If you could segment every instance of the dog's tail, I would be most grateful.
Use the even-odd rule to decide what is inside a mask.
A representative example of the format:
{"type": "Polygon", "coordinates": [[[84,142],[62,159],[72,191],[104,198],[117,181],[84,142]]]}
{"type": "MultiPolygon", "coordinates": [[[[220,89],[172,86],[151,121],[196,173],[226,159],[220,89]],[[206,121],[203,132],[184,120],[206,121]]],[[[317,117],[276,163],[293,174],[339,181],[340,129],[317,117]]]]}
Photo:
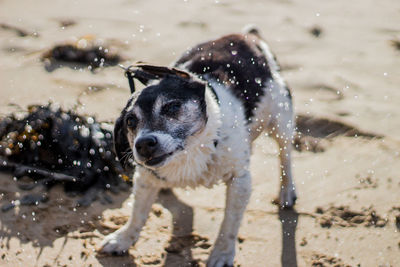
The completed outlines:
{"type": "Polygon", "coordinates": [[[245,26],[242,30],[243,34],[251,34],[255,35],[259,37],[261,37],[260,31],[256,25],[252,24],[249,24],[245,26]]]}

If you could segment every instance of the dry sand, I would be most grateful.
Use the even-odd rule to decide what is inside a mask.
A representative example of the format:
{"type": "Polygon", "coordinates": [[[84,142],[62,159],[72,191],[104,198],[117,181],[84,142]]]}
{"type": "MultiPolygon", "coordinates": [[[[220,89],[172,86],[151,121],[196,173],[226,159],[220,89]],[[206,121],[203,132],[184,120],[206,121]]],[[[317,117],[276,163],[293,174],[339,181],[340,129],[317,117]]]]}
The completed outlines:
{"type": "MultiPolygon", "coordinates": [[[[24,107],[29,104],[46,103],[50,100],[68,108],[73,107],[79,98],[82,104],[77,110],[82,114],[94,114],[101,120],[114,120],[129,96],[128,85],[119,68],[111,67],[92,72],[61,68],[48,72],[40,60],[42,53],[56,44],[75,40],[84,35],[93,35],[110,43],[126,58],[126,63],[141,60],[159,64],[168,64],[175,59],[188,47],[202,41],[239,30],[249,22],[258,25],[282,65],[282,72],[292,89],[296,112],[345,122],[362,130],[384,136],[370,139],[339,136],[322,142],[323,153],[294,152],[294,173],[299,195],[296,211],[279,212],[271,202],[278,190],[277,147],[270,138],[262,137],[255,141],[251,167],[254,191],[240,230],[235,266],[372,266],[400,266],[400,217],[396,227],[396,218],[400,213],[400,87],[400,53],[390,41],[400,37],[400,4],[398,0],[376,1],[313,1],[309,0],[235,1],[171,1],[127,0],[67,1],[55,0],[22,1],[0,0],[0,99],[0,114],[4,115],[18,109],[14,104],[24,107]],[[27,37],[20,37],[16,31],[10,30],[10,25],[26,31],[27,37]],[[88,91],[89,85],[105,89],[94,93],[88,91]],[[315,26],[322,31],[318,38],[311,33],[315,26]],[[69,21],[76,23],[63,28],[60,23],[69,21]]],[[[94,249],[104,235],[121,226],[129,214],[130,206],[127,193],[114,196],[114,204],[103,205],[96,201],[91,207],[74,209],[76,199],[66,196],[59,187],[50,191],[50,202],[34,207],[25,207],[0,214],[0,266],[187,266],[204,265],[222,218],[224,202],[224,185],[213,189],[175,190],[176,196],[169,193],[162,194],[151,215],[139,241],[125,257],[109,257],[97,255],[94,249]]],[[[0,205],[27,193],[17,188],[10,175],[0,174],[0,205]]]]}

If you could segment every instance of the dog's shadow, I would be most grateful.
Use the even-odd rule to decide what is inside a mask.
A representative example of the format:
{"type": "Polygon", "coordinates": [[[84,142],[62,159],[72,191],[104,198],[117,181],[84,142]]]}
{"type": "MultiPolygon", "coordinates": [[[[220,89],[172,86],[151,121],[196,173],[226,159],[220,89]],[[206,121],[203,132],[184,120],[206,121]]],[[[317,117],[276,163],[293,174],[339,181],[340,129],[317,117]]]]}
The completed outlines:
{"type": "MultiPolygon", "coordinates": [[[[200,244],[203,248],[212,246],[203,241],[208,241],[207,239],[193,234],[193,221],[194,215],[193,208],[184,203],[180,200],[178,198],[171,189],[165,189],[160,191],[157,201],[160,204],[171,213],[173,229],[172,235],[168,245],[165,249],[166,253],[166,257],[163,266],[168,267],[190,267],[200,266],[199,264],[200,260],[193,260],[192,249],[200,244]]],[[[122,257],[118,257],[118,266],[130,266],[135,267],[133,255],[127,254],[122,257]]],[[[102,266],[114,266],[115,264],[116,258],[114,257],[98,255],[98,260],[102,266]]]]}
{"type": "Polygon", "coordinates": [[[181,266],[198,266],[198,261],[193,259],[192,253],[192,249],[195,244],[193,233],[193,216],[194,218],[193,208],[182,202],[177,197],[170,189],[167,190],[162,190],[159,194],[157,202],[161,204],[165,208],[169,210],[172,215],[173,230],[172,237],[166,250],[167,254],[164,266],[168,267],[181,266]]]}
{"type": "MultiPolygon", "coordinates": [[[[168,246],[165,250],[167,252],[165,261],[163,266],[168,267],[183,266],[199,266],[200,260],[193,258],[192,249],[196,246],[196,241],[199,237],[193,235],[193,223],[194,215],[193,208],[180,200],[170,189],[160,191],[157,201],[160,204],[170,212],[172,216],[173,230],[172,236],[168,246]]],[[[299,214],[293,209],[285,209],[278,212],[279,218],[282,225],[282,248],[281,261],[282,267],[297,267],[297,257],[295,237],[299,214]]],[[[107,257],[99,260],[103,266],[109,266],[112,262],[113,257],[107,257]]],[[[135,266],[132,256],[125,257],[125,262],[122,266],[135,266]]],[[[201,243],[207,248],[212,245],[205,242],[201,243]]]]}
{"type": "Polygon", "coordinates": [[[279,219],[282,225],[282,248],[281,261],[282,267],[297,267],[297,259],[296,246],[295,237],[296,229],[298,221],[299,214],[293,209],[284,209],[279,211],[279,219]]]}
{"type": "MultiPolygon", "coordinates": [[[[159,195],[158,201],[162,206],[170,211],[172,215],[173,227],[173,236],[170,241],[169,247],[166,248],[167,254],[164,266],[168,267],[183,266],[198,266],[199,260],[193,259],[192,250],[195,245],[192,234],[193,228],[193,208],[179,200],[171,190],[162,190],[159,195]]],[[[284,209],[278,211],[279,219],[282,225],[282,248],[281,261],[282,267],[297,267],[297,257],[295,237],[296,229],[299,215],[295,209],[284,209]]]]}

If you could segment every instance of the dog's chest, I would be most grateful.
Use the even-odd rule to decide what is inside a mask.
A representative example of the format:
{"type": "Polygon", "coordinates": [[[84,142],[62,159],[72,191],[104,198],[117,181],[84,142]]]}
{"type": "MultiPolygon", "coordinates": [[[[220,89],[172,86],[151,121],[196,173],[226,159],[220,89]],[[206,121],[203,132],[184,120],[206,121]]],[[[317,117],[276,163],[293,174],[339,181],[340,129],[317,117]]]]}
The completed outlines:
{"type": "Polygon", "coordinates": [[[189,151],[184,151],[164,168],[153,171],[139,167],[134,176],[142,179],[146,179],[156,186],[165,188],[178,187],[189,187],[194,188],[198,186],[210,187],[222,181],[226,181],[235,176],[239,176],[242,171],[247,168],[248,162],[248,151],[241,152],[233,147],[233,141],[226,137],[225,140],[218,143],[216,148],[214,143],[207,145],[199,146],[189,151]]]}

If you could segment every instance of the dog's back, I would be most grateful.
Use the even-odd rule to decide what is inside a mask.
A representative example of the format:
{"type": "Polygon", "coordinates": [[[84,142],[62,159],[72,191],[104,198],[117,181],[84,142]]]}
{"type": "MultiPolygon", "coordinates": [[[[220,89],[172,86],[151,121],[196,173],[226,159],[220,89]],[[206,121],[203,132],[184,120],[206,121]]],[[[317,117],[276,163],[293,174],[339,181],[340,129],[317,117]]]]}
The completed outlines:
{"type": "Polygon", "coordinates": [[[211,80],[223,85],[231,90],[234,95],[241,101],[245,110],[245,116],[251,129],[255,129],[260,126],[258,120],[266,120],[269,118],[263,118],[266,112],[259,111],[264,108],[264,106],[274,102],[275,94],[281,94],[286,102],[291,100],[290,92],[286,85],[280,77],[279,72],[279,68],[274,56],[270,51],[267,45],[261,38],[258,32],[255,28],[251,28],[243,34],[231,34],[212,41],[205,42],[194,47],[187,51],[176,63],[177,67],[186,69],[198,75],[203,79],[209,82],[211,80]],[[271,85],[271,83],[276,83],[276,85],[271,85]]]}

